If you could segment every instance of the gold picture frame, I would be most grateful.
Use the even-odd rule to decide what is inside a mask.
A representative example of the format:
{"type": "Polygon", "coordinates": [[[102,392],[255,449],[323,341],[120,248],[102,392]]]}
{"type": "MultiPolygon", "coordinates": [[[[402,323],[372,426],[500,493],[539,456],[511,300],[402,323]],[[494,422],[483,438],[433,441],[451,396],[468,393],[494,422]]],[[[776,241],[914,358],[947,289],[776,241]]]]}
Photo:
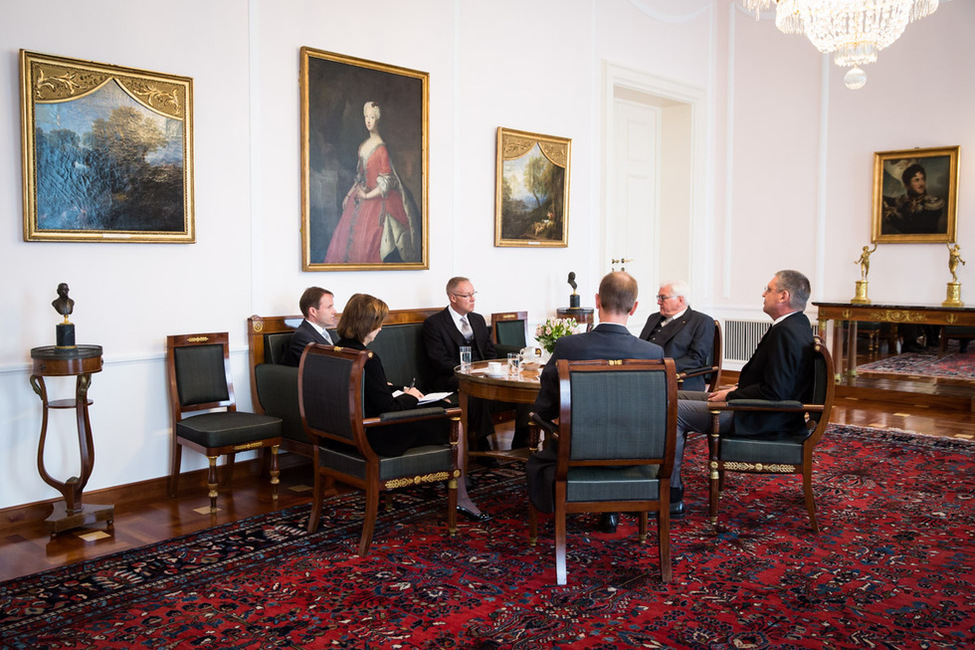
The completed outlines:
{"type": "Polygon", "coordinates": [[[960,146],[879,152],[874,154],[874,179],[873,192],[872,243],[947,243],[956,241],[959,157],[960,146]]]}
{"type": "Polygon", "coordinates": [[[193,168],[193,95],[191,78],[30,52],[21,49],[20,56],[24,222],[24,241],[170,243],[195,243],[193,168]]]}
{"type": "Polygon", "coordinates": [[[571,139],[499,127],[497,133],[495,247],[567,247],[571,139]]]}
{"type": "Polygon", "coordinates": [[[428,155],[429,73],[323,51],[302,46],[300,69],[301,114],[302,268],[306,271],[358,270],[420,270],[429,268],[428,223],[429,168],[428,155]]]}

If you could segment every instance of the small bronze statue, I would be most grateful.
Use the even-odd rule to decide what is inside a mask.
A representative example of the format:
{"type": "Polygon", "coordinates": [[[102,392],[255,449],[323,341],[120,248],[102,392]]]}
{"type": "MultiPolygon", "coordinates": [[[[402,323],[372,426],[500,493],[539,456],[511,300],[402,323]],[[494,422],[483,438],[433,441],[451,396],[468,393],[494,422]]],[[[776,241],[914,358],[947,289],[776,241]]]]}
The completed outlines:
{"type": "Polygon", "coordinates": [[[69,323],[68,317],[73,311],[74,301],[68,296],[69,290],[69,285],[63,282],[58,285],[57,290],[58,298],[53,301],[52,305],[57,312],[64,316],[64,322],[69,323]]]}
{"type": "Polygon", "coordinates": [[[577,293],[576,275],[574,271],[570,271],[568,275],[568,284],[572,287],[573,291],[570,297],[569,309],[576,309],[580,308],[580,297],[577,293]]]}
{"type": "Polygon", "coordinates": [[[952,276],[952,282],[956,284],[958,280],[957,275],[957,269],[959,261],[963,266],[967,263],[961,258],[960,249],[960,245],[956,243],[954,246],[947,244],[949,252],[948,268],[952,276]]]}
{"type": "Polygon", "coordinates": [[[58,348],[67,349],[72,349],[76,348],[75,339],[74,325],[70,323],[68,317],[73,312],[74,300],[68,297],[69,288],[69,284],[61,282],[58,286],[57,290],[58,298],[53,301],[52,305],[56,311],[64,317],[64,321],[56,326],[56,344],[58,348]]]}
{"type": "Polygon", "coordinates": [[[870,264],[870,255],[877,250],[878,244],[875,243],[873,249],[871,249],[867,246],[863,246],[861,254],[858,260],[854,261],[854,264],[859,264],[861,271],[861,280],[866,281],[869,272],[870,264]]]}

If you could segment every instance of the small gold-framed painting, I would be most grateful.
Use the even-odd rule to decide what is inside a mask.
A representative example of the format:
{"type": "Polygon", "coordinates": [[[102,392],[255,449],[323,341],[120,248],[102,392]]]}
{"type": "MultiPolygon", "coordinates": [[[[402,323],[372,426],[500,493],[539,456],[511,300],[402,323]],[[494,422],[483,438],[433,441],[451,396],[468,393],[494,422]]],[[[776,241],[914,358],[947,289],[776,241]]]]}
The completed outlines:
{"type": "Polygon", "coordinates": [[[874,154],[874,168],[872,241],[880,243],[946,243],[955,241],[958,187],[959,146],[879,152],[874,154]]]}
{"type": "Polygon", "coordinates": [[[571,139],[499,127],[497,134],[495,247],[567,247],[568,219],[571,139]]]}
{"type": "Polygon", "coordinates": [[[323,51],[302,46],[300,70],[301,109],[302,269],[306,271],[357,270],[420,270],[428,268],[428,145],[429,73],[323,51]]]}
{"type": "Polygon", "coordinates": [[[191,78],[35,53],[21,50],[22,149],[25,241],[194,243],[195,239],[193,188],[193,123],[191,78]]]}

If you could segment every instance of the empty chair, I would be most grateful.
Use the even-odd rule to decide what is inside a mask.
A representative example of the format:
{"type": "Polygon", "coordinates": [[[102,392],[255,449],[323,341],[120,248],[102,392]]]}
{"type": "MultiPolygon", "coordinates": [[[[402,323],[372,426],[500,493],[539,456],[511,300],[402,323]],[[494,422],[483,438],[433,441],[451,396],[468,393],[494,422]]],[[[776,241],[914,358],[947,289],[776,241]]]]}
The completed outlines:
{"type": "Polygon", "coordinates": [[[277,454],[281,441],[282,420],[276,417],[237,411],[229,357],[228,333],[222,332],[167,336],[167,363],[171,410],[173,420],[170,494],[175,497],[181,462],[181,451],[184,446],[204,454],[209,460],[208,486],[211,514],[217,511],[218,482],[216,465],[218,456],[227,455],[225,483],[231,482],[236,452],[267,448],[271,449],[270,475],[273,497],[277,498],[278,471],[277,454]],[[185,418],[186,413],[200,413],[185,418]]]}
{"type": "Polygon", "coordinates": [[[496,351],[500,358],[506,358],[508,353],[519,353],[527,344],[527,311],[511,311],[494,313],[491,316],[492,336],[496,351]]]}

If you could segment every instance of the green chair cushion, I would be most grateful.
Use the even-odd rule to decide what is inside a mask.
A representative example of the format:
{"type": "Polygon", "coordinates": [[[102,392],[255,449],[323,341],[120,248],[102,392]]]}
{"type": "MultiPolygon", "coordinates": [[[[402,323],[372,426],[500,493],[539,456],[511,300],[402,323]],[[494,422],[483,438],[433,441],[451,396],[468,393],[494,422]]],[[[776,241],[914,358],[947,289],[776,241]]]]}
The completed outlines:
{"type": "Polygon", "coordinates": [[[243,444],[281,436],[282,420],[276,417],[251,413],[233,412],[219,412],[202,414],[182,420],[176,424],[177,433],[180,437],[207,448],[216,448],[243,444]]]}
{"type": "Polygon", "coordinates": [[[567,477],[567,502],[654,500],[659,500],[659,481],[657,477],[659,465],[642,465],[627,467],[609,467],[587,466],[570,468],[567,477]]]}

